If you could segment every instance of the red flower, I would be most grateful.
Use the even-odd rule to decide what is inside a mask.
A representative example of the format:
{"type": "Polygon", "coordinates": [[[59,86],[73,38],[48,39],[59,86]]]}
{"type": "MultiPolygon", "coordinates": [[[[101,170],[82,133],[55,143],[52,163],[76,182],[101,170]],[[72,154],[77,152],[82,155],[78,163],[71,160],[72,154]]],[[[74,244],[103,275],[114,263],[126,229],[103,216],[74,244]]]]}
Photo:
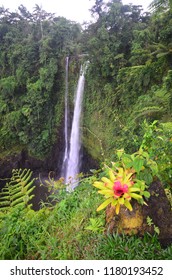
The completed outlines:
{"type": "Polygon", "coordinates": [[[119,197],[123,195],[123,194],[128,192],[128,185],[126,184],[122,185],[120,181],[116,181],[113,186],[114,195],[115,197],[119,197]]]}

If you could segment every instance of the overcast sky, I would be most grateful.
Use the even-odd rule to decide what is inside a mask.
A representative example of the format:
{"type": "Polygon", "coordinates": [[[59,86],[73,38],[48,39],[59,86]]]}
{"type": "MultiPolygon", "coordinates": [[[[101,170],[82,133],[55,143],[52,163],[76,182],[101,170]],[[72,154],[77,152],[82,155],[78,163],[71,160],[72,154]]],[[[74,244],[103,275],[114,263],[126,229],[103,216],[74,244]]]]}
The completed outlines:
{"type": "MultiPolygon", "coordinates": [[[[49,12],[54,13],[58,16],[62,16],[70,20],[72,20],[78,22],[83,23],[83,21],[89,21],[91,17],[89,10],[94,4],[96,0],[0,0],[0,6],[5,6],[3,7],[8,8],[12,11],[14,11],[22,4],[31,12],[37,3],[40,7],[42,4],[42,8],[46,11],[49,12]]],[[[123,4],[130,3],[132,3],[137,5],[141,5],[145,8],[150,4],[151,0],[122,0],[123,4]]]]}

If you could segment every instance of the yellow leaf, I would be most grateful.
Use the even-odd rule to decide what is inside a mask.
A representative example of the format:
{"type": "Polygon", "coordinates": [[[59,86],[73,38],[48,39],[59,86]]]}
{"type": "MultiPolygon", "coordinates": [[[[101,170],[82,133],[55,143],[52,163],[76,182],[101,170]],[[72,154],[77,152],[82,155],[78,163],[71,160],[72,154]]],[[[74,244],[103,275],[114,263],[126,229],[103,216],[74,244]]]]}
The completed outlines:
{"type": "Polygon", "coordinates": [[[118,202],[118,200],[114,199],[112,203],[111,204],[112,206],[116,206],[116,205],[118,202]]]}
{"type": "Polygon", "coordinates": [[[109,171],[110,180],[113,182],[117,179],[116,178],[113,171],[112,170],[111,168],[109,171]]]}
{"type": "Polygon", "coordinates": [[[130,173],[125,177],[124,182],[125,183],[127,183],[132,175],[134,174],[132,173],[130,173]]]}
{"type": "Polygon", "coordinates": [[[95,186],[97,188],[104,190],[106,189],[106,187],[104,183],[97,181],[96,180],[93,184],[93,186],[95,186]]]}
{"type": "Polygon", "coordinates": [[[126,200],[125,199],[124,204],[131,212],[133,210],[132,206],[128,200],[126,200]]]}
{"type": "Polygon", "coordinates": [[[143,204],[147,206],[149,205],[144,201],[143,204]]]}
{"type": "Polygon", "coordinates": [[[123,197],[126,199],[129,199],[127,200],[131,199],[130,194],[128,193],[124,193],[123,197]]]}
{"type": "Polygon", "coordinates": [[[120,204],[118,202],[115,209],[116,211],[117,216],[119,213],[120,208],[120,204]]]}
{"type": "Polygon", "coordinates": [[[105,199],[106,198],[109,198],[113,196],[109,194],[104,194],[105,199]]]}
{"type": "Polygon", "coordinates": [[[98,193],[106,195],[107,194],[108,196],[108,194],[112,196],[114,196],[114,194],[113,190],[105,189],[107,190],[102,190],[98,191],[98,193]]]}
{"type": "Polygon", "coordinates": [[[113,182],[109,179],[105,177],[102,177],[101,179],[104,183],[108,183],[106,185],[106,187],[111,189],[113,186],[113,182]]]}
{"type": "Polygon", "coordinates": [[[113,202],[113,198],[109,198],[103,202],[97,209],[97,211],[99,211],[103,209],[111,203],[113,202]]]}
{"type": "Polygon", "coordinates": [[[122,197],[118,199],[119,203],[119,204],[123,205],[124,203],[124,197],[122,197]]]}
{"type": "Polygon", "coordinates": [[[136,199],[141,199],[142,197],[142,196],[134,193],[130,193],[130,196],[136,199]]]}
{"type": "Polygon", "coordinates": [[[128,191],[133,192],[140,191],[140,189],[135,187],[132,187],[128,189],[130,190],[128,191]]]}
{"type": "Polygon", "coordinates": [[[122,177],[123,179],[124,173],[124,169],[122,168],[118,168],[118,177],[122,177]]]}

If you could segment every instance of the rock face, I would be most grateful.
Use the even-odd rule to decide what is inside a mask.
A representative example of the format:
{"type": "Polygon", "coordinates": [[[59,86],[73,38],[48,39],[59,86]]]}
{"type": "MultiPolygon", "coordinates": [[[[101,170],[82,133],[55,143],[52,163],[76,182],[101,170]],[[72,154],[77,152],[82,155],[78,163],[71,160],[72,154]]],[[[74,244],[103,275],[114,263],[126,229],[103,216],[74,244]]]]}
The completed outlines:
{"type": "MultiPolygon", "coordinates": [[[[6,179],[11,178],[12,173],[12,169],[18,169],[20,168],[25,169],[23,168],[31,169],[33,172],[33,176],[34,178],[38,177],[39,173],[41,173],[41,174],[47,170],[46,174],[48,174],[47,166],[46,165],[44,161],[37,159],[33,157],[29,156],[26,150],[22,150],[21,152],[17,151],[12,154],[7,156],[0,160],[0,178],[2,179],[6,179]]],[[[36,187],[33,192],[35,196],[32,201],[33,207],[35,210],[39,209],[39,204],[41,200],[45,200],[46,198],[47,190],[45,187],[41,187],[37,179],[34,184],[36,187]]],[[[0,192],[6,183],[6,180],[0,180],[0,192]]]]}
{"type": "Polygon", "coordinates": [[[154,235],[156,227],[159,231],[159,239],[163,247],[165,247],[172,243],[172,214],[171,207],[170,203],[160,182],[158,181],[154,181],[149,188],[149,191],[151,195],[147,203],[149,206],[143,205],[143,206],[137,203],[137,201],[133,201],[133,211],[130,211],[123,206],[121,207],[119,215],[116,215],[114,207],[107,207],[106,214],[106,232],[111,234],[117,232],[131,235],[132,234],[136,234],[140,236],[147,232],[154,235]],[[151,223],[148,225],[148,216],[151,223]]]}
{"type": "MultiPolygon", "coordinates": [[[[40,176],[41,180],[47,179],[50,171],[53,172],[53,177],[54,175],[56,179],[60,177],[62,161],[63,161],[64,145],[62,136],[59,138],[52,148],[52,152],[50,153],[48,157],[43,160],[38,159],[29,155],[26,149],[20,151],[16,151],[9,155],[3,158],[0,158],[0,192],[6,183],[6,180],[2,180],[7,178],[11,178],[12,173],[12,169],[16,169],[23,168],[31,169],[33,172],[33,177],[36,178],[40,176]]],[[[34,191],[35,196],[33,199],[33,206],[35,210],[39,208],[39,204],[41,200],[45,201],[47,194],[47,188],[42,186],[40,188],[40,181],[36,179],[35,183],[36,187],[34,191]]],[[[91,169],[98,168],[98,164],[89,156],[87,152],[83,148],[82,168],[82,172],[87,173],[91,169]]]]}
{"type": "Polygon", "coordinates": [[[38,159],[36,159],[28,155],[27,151],[23,150],[21,152],[17,152],[12,154],[12,155],[7,156],[4,158],[0,160],[0,178],[4,178],[11,177],[11,173],[12,169],[25,168],[30,168],[30,169],[35,171],[39,170],[43,170],[45,167],[45,166],[44,162],[38,159]]]}

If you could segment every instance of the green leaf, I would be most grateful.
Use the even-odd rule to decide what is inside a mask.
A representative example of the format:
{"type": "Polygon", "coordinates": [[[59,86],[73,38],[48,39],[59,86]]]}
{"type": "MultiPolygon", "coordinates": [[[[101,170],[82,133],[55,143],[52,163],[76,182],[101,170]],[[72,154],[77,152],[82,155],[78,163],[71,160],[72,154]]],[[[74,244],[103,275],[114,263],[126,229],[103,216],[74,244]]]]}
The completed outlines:
{"type": "Polygon", "coordinates": [[[154,223],[153,222],[152,220],[148,215],[146,220],[149,227],[150,226],[154,223]]]}
{"type": "Polygon", "coordinates": [[[160,230],[159,227],[158,227],[154,225],[154,231],[159,235],[160,234],[160,230]]]}
{"type": "Polygon", "coordinates": [[[158,166],[156,162],[152,160],[149,160],[149,166],[151,170],[153,175],[157,175],[158,173],[158,166]]]}
{"type": "Polygon", "coordinates": [[[153,178],[151,174],[150,175],[150,170],[145,169],[143,172],[140,172],[139,177],[139,179],[145,181],[146,185],[150,185],[153,180],[153,178]]]}
{"type": "Polygon", "coordinates": [[[118,157],[119,161],[124,153],[124,149],[121,149],[116,151],[118,152],[116,153],[118,157]]]}
{"type": "Polygon", "coordinates": [[[148,191],[144,191],[143,194],[146,198],[149,198],[150,197],[150,193],[148,191]]]}
{"type": "Polygon", "coordinates": [[[133,166],[136,172],[139,174],[143,166],[144,160],[139,158],[135,158],[133,162],[133,166]]]}
{"type": "Polygon", "coordinates": [[[133,161],[131,155],[129,155],[125,154],[122,158],[122,160],[126,168],[129,168],[133,166],[133,161]]]}

